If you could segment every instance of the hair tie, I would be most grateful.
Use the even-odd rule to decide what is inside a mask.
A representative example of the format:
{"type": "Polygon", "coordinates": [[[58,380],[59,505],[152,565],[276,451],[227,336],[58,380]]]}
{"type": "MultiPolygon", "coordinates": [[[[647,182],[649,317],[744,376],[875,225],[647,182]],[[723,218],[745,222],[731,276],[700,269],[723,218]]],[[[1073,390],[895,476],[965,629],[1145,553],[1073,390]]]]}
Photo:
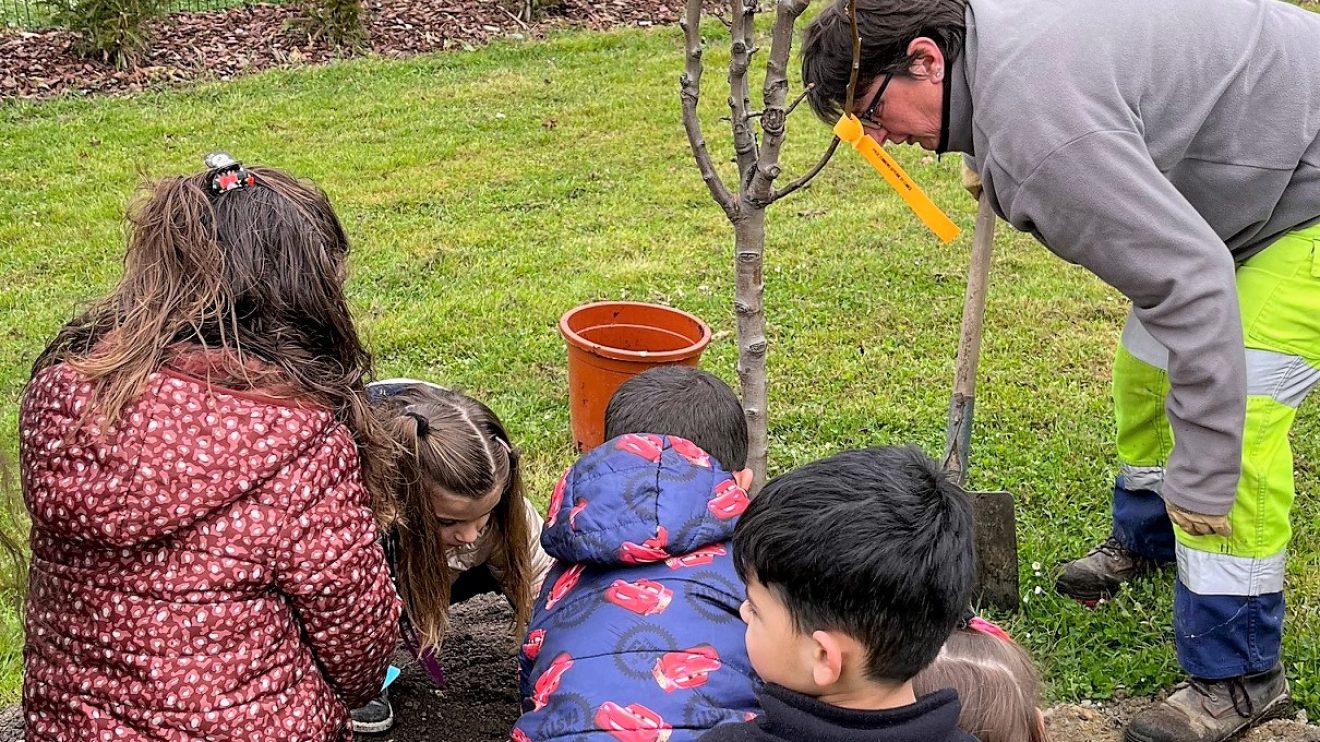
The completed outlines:
{"type": "Polygon", "coordinates": [[[994,623],[980,617],[972,617],[967,623],[968,629],[994,637],[1006,641],[1013,641],[1008,633],[994,623]]]}
{"type": "Polygon", "coordinates": [[[233,190],[255,186],[255,177],[245,169],[242,164],[234,159],[229,153],[222,151],[214,151],[204,156],[204,163],[210,171],[208,181],[208,187],[213,196],[233,190]]]}
{"type": "Polygon", "coordinates": [[[424,437],[429,431],[429,422],[425,416],[413,411],[404,411],[405,415],[412,418],[416,421],[417,433],[418,437],[424,437]]]}
{"type": "Polygon", "coordinates": [[[498,435],[492,435],[491,438],[500,444],[506,453],[507,454],[511,454],[511,447],[509,443],[498,435]]]}

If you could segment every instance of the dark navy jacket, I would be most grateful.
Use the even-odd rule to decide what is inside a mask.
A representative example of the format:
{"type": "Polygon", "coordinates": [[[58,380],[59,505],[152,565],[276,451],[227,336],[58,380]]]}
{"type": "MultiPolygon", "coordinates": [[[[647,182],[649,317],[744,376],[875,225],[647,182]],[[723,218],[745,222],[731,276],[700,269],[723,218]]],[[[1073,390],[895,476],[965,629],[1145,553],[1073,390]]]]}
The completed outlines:
{"type": "Polygon", "coordinates": [[[511,736],[515,742],[569,740],[608,742],[691,742],[718,724],[744,721],[757,713],[755,676],[747,656],[738,608],[746,593],[733,568],[729,538],[749,499],[728,473],[699,448],[682,438],[657,435],[624,435],[592,450],[567,471],[553,495],[541,543],[559,562],[545,579],[520,657],[524,712],[511,736]]]}
{"type": "Polygon", "coordinates": [[[976,742],[975,738],[957,727],[961,708],[956,691],[943,689],[921,697],[914,704],[894,709],[875,711],[865,711],[840,708],[774,684],[766,684],[761,698],[765,713],[751,723],[722,726],[703,737],[704,742],[976,742]]]}

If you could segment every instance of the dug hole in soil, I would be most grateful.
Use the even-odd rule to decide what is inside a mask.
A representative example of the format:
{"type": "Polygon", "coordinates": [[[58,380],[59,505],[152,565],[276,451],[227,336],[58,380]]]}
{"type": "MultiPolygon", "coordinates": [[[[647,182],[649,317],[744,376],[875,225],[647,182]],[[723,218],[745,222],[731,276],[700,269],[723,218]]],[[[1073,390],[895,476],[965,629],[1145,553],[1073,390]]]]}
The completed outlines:
{"type": "MultiPolygon", "coordinates": [[[[505,739],[519,713],[516,652],[519,644],[509,633],[513,616],[502,599],[483,595],[454,608],[450,632],[443,646],[442,662],[450,684],[443,690],[435,687],[405,653],[396,654],[395,664],[405,669],[389,692],[395,712],[395,726],[386,733],[357,737],[364,742],[499,742],[505,739]]],[[[1062,704],[1046,711],[1047,726],[1053,742],[1120,742],[1123,723],[1153,702],[1145,697],[1108,703],[1062,704]]],[[[1242,742],[1320,742],[1320,729],[1295,719],[1272,721],[1238,738],[1242,742]]],[[[0,742],[22,740],[22,726],[17,706],[0,711],[0,742]]]]}

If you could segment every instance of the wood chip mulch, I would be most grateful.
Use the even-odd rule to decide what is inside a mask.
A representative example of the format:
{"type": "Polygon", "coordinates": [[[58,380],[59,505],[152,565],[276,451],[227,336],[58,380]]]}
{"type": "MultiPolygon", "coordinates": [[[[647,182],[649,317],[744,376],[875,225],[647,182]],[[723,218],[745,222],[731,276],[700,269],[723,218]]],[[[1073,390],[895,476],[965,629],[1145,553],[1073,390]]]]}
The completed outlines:
{"type": "MultiPolygon", "coordinates": [[[[0,100],[15,98],[42,99],[65,95],[136,93],[150,86],[206,79],[227,80],[246,73],[277,67],[325,62],[341,56],[322,41],[311,38],[297,21],[303,14],[298,4],[254,5],[221,11],[175,13],[151,23],[152,48],[134,69],[124,70],[79,56],[74,50],[75,34],[63,29],[28,31],[12,29],[0,30],[0,100]]],[[[370,52],[384,57],[403,57],[425,52],[476,47],[496,38],[541,36],[551,28],[570,26],[593,29],[676,24],[683,0],[565,0],[532,25],[525,24],[510,13],[510,5],[500,0],[366,0],[370,52]]]]}

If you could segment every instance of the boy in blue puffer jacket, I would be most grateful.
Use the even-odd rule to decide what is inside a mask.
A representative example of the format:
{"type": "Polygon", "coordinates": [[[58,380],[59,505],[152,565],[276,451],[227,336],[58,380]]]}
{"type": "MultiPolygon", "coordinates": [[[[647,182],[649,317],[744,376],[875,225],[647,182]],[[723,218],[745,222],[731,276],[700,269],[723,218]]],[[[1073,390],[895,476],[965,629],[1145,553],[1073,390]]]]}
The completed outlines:
{"type": "Polygon", "coordinates": [[[747,429],[740,403],[730,388],[715,376],[689,367],[671,366],[650,370],[625,382],[611,399],[606,412],[606,442],[583,456],[560,480],[550,503],[541,545],[558,562],[544,582],[520,657],[523,712],[510,737],[516,742],[551,742],[570,739],[606,742],[689,742],[718,724],[748,720],[760,712],[754,695],[759,682],[748,660],[739,608],[746,591],[732,564],[730,541],[736,521],[748,504],[747,429]]]}

